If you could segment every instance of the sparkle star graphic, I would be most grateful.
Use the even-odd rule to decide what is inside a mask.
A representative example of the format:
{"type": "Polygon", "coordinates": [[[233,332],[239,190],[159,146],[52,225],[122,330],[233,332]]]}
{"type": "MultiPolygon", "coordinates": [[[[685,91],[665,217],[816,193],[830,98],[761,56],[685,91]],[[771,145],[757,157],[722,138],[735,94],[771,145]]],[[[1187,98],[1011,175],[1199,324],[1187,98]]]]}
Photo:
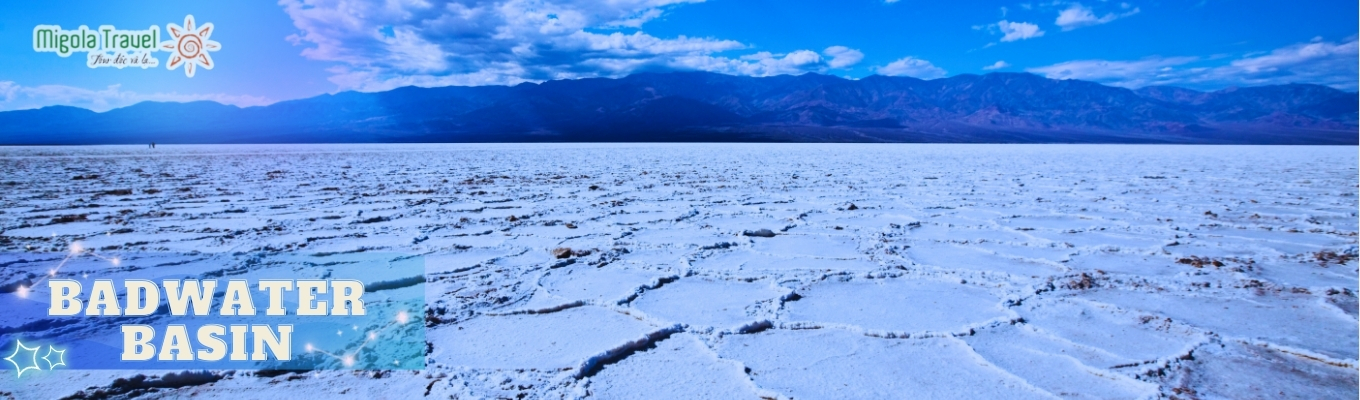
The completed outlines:
{"type": "MultiPolygon", "coordinates": [[[[346,367],[353,367],[358,360],[357,357],[364,348],[368,346],[378,338],[381,333],[395,327],[406,324],[410,320],[408,311],[402,310],[397,313],[395,320],[379,328],[375,331],[371,330],[367,331],[366,340],[359,344],[358,348],[344,354],[335,354],[319,348],[310,343],[305,344],[305,348],[308,353],[316,352],[332,358],[339,361],[346,367]]],[[[396,366],[401,366],[401,360],[394,360],[393,364],[396,366]]],[[[357,331],[360,328],[356,325],[352,325],[352,329],[357,331]]],[[[337,330],[337,335],[343,335],[343,330],[337,330]]]]}
{"type": "Polygon", "coordinates": [[[212,69],[214,64],[208,52],[220,50],[221,46],[218,42],[209,40],[214,27],[212,23],[207,23],[200,26],[195,31],[195,21],[192,15],[186,15],[183,27],[172,23],[166,25],[172,39],[160,43],[160,48],[174,53],[167,64],[167,68],[173,70],[184,64],[186,76],[191,78],[195,75],[196,66],[200,66],[206,69],[212,69]]]}
{"type": "Polygon", "coordinates": [[[15,365],[20,378],[24,372],[30,369],[41,370],[37,362],[37,354],[40,347],[29,348],[23,345],[20,341],[16,340],[16,346],[14,354],[4,359],[15,365]]]}
{"type": "Polygon", "coordinates": [[[49,345],[49,350],[45,356],[41,358],[49,364],[49,370],[53,370],[55,366],[61,365],[65,366],[64,359],[64,354],[65,350],[58,350],[53,347],[49,345]],[[55,363],[54,360],[54,354],[55,356],[55,363]]]}

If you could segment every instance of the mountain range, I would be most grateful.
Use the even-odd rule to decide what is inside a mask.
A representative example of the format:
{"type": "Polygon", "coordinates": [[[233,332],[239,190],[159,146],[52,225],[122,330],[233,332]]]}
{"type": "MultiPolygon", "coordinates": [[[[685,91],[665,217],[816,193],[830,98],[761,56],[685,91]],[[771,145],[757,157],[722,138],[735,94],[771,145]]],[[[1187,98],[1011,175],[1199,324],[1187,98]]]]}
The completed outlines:
{"type": "Polygon", "coordinates": [[[855,80],[812,73],[794,76],[744,77],[702,72],[639,73],[618,79],[596,78],[501,86],[405,87],[383,92],[344,92],[245,108],[204,101],[183,103],[145,102],[100,113],[65,105],[0,113],[0,144],[297,143],[446,142],[729,142],[1147,143],[1258,144],[1358,144],[1357,111],[1360,105],[1358,94],[1317,85],[1297,84],[1225,89],[1210,93],[1162,85],[1133,90],[1080,80],[1056,80],[1026,73],[966,74],[931,80],[877,75],[855,80]]]}

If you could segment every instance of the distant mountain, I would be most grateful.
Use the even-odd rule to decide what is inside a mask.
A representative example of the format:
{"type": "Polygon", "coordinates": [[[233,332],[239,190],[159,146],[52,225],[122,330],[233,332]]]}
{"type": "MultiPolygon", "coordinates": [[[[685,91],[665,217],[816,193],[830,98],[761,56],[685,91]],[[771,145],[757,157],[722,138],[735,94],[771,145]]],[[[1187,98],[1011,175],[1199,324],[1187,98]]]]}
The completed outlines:
{"type": "Polygon", "coordinates": [[[873,142],[1358,144],[1357,111],[1360,106],[1358,95],[1323,86],[1299,84],[1230,89],[1208,92],[1161,86],[1132,90],[1076,80],[1055,80],[1024,73],[968,74],[933,80],[878,76],[855,80],[816,74],[754,78],[699,72],[642,73],[618,79],[579,79],[510,86],[404,88],[374,93],[345,92],[257,107],[240,108],[211,102],[171,103],[146,102],[101,113],[64,106],[0,113],[0,144],[281,143],[354,142],[568,142],[591,141],[632,142],[679,141],[873,142]]]}

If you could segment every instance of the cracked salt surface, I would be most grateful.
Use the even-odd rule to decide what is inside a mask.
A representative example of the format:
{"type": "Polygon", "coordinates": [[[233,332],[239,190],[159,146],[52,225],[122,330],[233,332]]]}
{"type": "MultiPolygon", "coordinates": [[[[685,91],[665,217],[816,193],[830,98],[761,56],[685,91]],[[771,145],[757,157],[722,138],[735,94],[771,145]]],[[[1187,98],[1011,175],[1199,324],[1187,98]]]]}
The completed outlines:
{"type": "Polygon", "coordinates": [[[1086,297],[1132,309],[1142,310],[1161,315],[1229,337],[1262,341],[1303,349],[1354,364],[1360,344],[1360,333],[1354,317],[1314,296],[1285,295],[1261,296],[1234,296],[1192,295],[1111,290],[1104,290],[1089,294],[1086,297]]]}
{"type": "Polygon", "coordinates": [[[739,328],[761,319],[759,311],[755,309],[759,302],[776,299],[788,293],[788,289],[780,289],[767,282],[748,283],[737,281],[716,280],[693,277],[688,277],[666,285],[657,289],[644,292],[631,306],[651,317],[672,323],[684,324],[695,330],[707,328],[739,328]]]}
{"type": "Polygon", "coordinates": [[[1007,321],[1014,318],[1015,313],[1002,306],[1001,299],[987,289],[974,285],[928,280],[902,279],[863,279],[850,281],[826,280],[799,291],[802,299],[784,304],[788,313],[781,319],[809,325],[845,326],[880,336],[901,336],[905,337],[938,334],[966,333],[969,329],[997,321],[1007,321]]]}
{"type": "Polygon", "coordinates": [[[771,396],[757,388],[745,373],[741,364],[732,360],[721,359],[698,338],[690,334],[677,334],[655,344],[654,348],[639,352],[605,368],[589,380],[587,394],[592,398],[613,399],[757,399],[764,395],[771,396]]]}
{"type": "Polygon", "coordinates": [[[1157,391],[1157,385],[1133,378],[1124,373],[1112,371],[1090,360],[1102,361],[1108,354],[1102,350],[1069,342],[1062,338],[1027,326],[1001,326],[964,338],[972,349],[997,367],[1016,375],[1032,385],[1051,394],[1066,398],[1113,399],[1133,399],[1153,396],[1157,391]]]}
{"type": "Polygon", "coordinates": [[[577,367],[584,361],[600,352],[637,338],[656,329],[629,316],[592,306],[585,306],[539,315],[481,316],[456,325],[442,326],[427,331],[427,341],[438,344],[430,356],[438,362],[474,368],[540,369],[557,369],[577,367]]]}
{"type": "Polygon", "coordinates": [[[835,329],[814,330],[773,330],[755,334],[727,336],[716,350],[721,357],[743,361],[756,385],[792,398],[851,398],[864,399],[910,397],[921,398],[979,398],[1044,399],[1052,396],[984,360],[957,338],[934,338],[915,340],[886,340],[835,329]]]}
{"type": "MultiPolygon", "coordinates": [[[[349,145],[32,147],[0,150],[0,308],[19,284],[47,272],[75,240],[101,254],[125,256],[117,269],[88,258],[76,259],[59,274],[106,276],[136,267],[161,276],[194,275],[236,267],[232,253],[260,253],[295,264],[317,260],[333,269],[361,253],[390,252],[424,256],[426,276],[427,370],[419,371],[212,372],[154,390],[115,382],[142,374],[159,383],[169,371],[55,371],[22,379],[0,373],[0,391],[21,398],[55,398],[99,392],[142,397],[243,398],[261,394],[353,398],[884,398],[1350,398],[1357,397],[1357,156],[1354,147],[899,145],[349,145]]],[[[41,336],[57,329],[90,329],[85,325],[54,327],[40,315],[10,315],[0,331],[41,336]]],[[[322,275],[327,271],[250,265],[259,276],[322,275]]]]}
{"type": "Polygon", "coordinates": [[[1215,398],[1234,399],[1302,399],[1349,398],[1354,397],[1354,389],[1359,383],[1354,367],[1342,368],[1319,363],[1298,363],[1295,355],[1261,346],[1235,341],[1226,341],[1219,344],[1204,347],[1195,360],[1178,365],[1176,373],[1168,374],[1163,383],[1164,387],[1169,386],[1172,393],[1187,397],[1211,399],[1215,398]],[[1339,387],[1348,387],[1352,390],[1335,390],[1339,387]]]}
{"type": "Polygon", "coordinates": [[[1149,361],[1182,356],[1208,339],[1207,335],[1185,325],[1150,314],[1129,311],[1105,304],[1075,298],[1035,300],[1017,309],[1033,332],[1050,336],[1083,348],[1092,349],[1093,357],[1079,357],[1083,363],[1102,368],[1112,368],[1149,361]]]}

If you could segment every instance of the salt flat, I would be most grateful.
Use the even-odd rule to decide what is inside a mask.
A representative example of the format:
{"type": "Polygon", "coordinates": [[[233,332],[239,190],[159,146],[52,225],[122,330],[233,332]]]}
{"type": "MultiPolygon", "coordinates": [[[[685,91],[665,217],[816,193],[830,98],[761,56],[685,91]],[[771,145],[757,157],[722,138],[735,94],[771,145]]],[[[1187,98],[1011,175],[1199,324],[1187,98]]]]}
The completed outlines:
{"type": "MultiPolygon", "coordinates": [[[[1355,398],[1357,394],[1357,149],[1353,147],[1054,145],[491,144],[485,145],[289,145],[0,147],[0,308],[26,279],[47,273],[75,242],[89,250],[58,273],[99,276],[139,267],[164,275],[207,273],[231,268],[276,269],[269,261],[242,265],[233,254],[260,254],[263,260],[304,260],[376,252],[424,255],[428,352],[426,371],[311,371],[272,376],[215,370],[211,378],[137,393],[146,397],[242,398],[263,382],[279,393],[329,397],[582,398],[1355,398]],[[120,257],[118,269],[103,260],[120,257]]],[[[114,379],[172,371],[59,371],[28,380],[0,373],[0,390],[21,398],[54,398],[117,389],[114,379]]],[[[10,315],[0,332],[44,335],[44,315],[10,315]]],[[[308,272],[282,269],[262,274],[284,276],[308,272]]]]}

